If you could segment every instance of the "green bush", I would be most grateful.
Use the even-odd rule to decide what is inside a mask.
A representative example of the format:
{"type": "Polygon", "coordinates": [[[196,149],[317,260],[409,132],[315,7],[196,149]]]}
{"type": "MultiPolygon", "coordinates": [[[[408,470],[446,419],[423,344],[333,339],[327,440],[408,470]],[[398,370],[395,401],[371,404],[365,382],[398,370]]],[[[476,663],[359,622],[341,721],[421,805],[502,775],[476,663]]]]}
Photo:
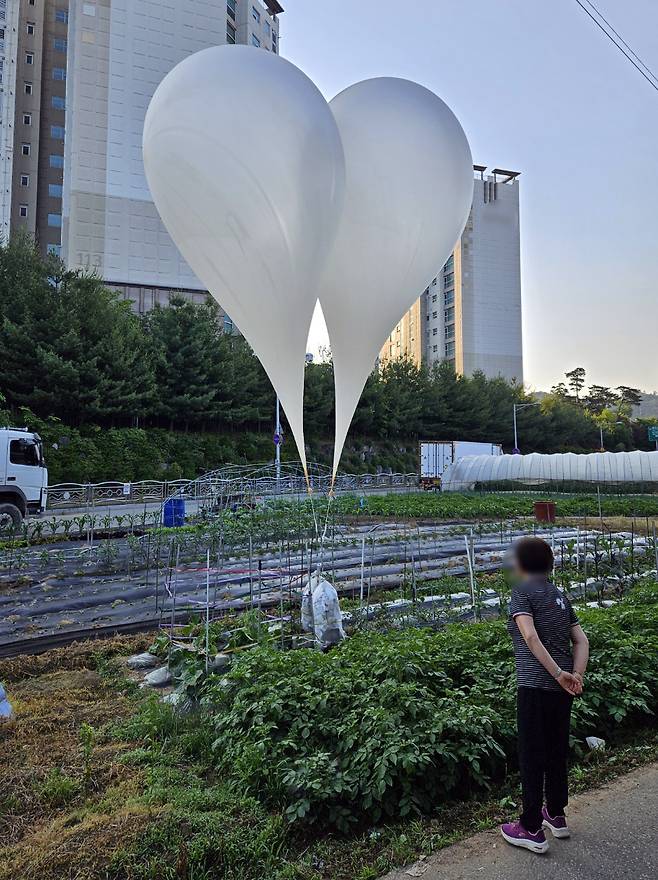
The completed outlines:
{"type": "MultiPolygon", "coordinates": [[[[325,821],[343,830],[355,822],[428,811],[440,800],[465,795],[503,775],[509,762],[515,761],[515,691],[512,647],[503,621],[450,626],[439,632],[421,630],[357,635],[326,655],[308,650],[285,652],[260,647],[242,656],[221,684],[209,681],[204,699],[215,728],[215,759],[220,773],[269,805],[285,809],[289,820],[325,821]]],[[[658,591],[655,585],[636,598],[609,609],[585,610],[581,618],[593,644],[585,694],[575,703],[573,733],[576,742],[591,734],[606,735],[648,716],[658,708],[658,591]]]]}

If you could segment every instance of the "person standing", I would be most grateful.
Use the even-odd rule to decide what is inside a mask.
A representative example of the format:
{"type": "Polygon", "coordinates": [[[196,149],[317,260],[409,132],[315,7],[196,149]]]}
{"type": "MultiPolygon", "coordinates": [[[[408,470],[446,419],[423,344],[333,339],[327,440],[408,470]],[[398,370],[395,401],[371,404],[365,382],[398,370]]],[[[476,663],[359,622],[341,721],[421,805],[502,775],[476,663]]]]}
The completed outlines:
{"type": "Polygon", "coordinates": [[[550,580],[554,564],[553,552],[546,542],[538,538],[523,538],[513,546],[514,568],[518,581],[511,594],[508,628],[514,644],[517,685],[517,714],[518,744],[523,800],[523,811],[518,821],[504,824],[500,828],[504,839],[512,845],[543,853],[550,848],[543,829],[549,829],[555,838],[565,838],[571,835],[564,812],[568,802],[568,762],[571,710],[573,698],[582,693],[584,676],[589,658],[589,644],[569,600],[550,580]]]}

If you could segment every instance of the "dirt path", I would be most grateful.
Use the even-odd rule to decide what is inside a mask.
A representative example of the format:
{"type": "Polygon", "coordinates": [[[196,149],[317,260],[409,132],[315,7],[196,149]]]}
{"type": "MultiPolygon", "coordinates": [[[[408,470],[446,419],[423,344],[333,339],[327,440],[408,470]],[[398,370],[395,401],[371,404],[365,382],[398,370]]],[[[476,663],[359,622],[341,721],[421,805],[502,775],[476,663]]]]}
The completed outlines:
{"type": "Polygon", "coordinates": [[[553,840],[549,834],[550,851],[541,857],[512,847],[504,842],[497,829],[481,833],[415,864],[391,873],[384,880],[406,880],[410,877],[421,877],[425,880],[474,880],[479,877],[488,880],[623,880],[655,880],[658,874],[658,763],[637,770],[600,789],[573,797],[568,813],[572,834],[571,840],[553,840]]]}

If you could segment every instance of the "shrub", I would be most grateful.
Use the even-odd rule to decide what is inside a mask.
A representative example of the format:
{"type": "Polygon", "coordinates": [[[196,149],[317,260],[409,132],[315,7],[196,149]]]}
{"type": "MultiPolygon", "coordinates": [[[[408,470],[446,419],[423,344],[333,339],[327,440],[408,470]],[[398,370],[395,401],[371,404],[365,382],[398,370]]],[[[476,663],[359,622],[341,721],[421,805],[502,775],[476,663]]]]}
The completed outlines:
{"type": "MultiPolygon", "coordinates": [[[[221,685],[211,679],[204,696],[216,733],[214,749],[218,769],[250,793],[286,810],[288,820],[325,821],[343,830],[355,822],[428,811],[438,800],[467,794],[502,775],[515,752],[515,691],[512,647],[502,620],[466,626],[452,625],[439,632],[423,630],[357,635],[326,655],[308,650],[281,652],[265,646],[242,655],[221,685]]],[[[584,612],[583,622],[592,642],[592,659],[585,694],[575,703],[573,733],[578,740],[591,733],[604,734],[635,722],[658,708],[658,594],[654,585],[641,600],[631,600],[611,609],[584,612]]]]}

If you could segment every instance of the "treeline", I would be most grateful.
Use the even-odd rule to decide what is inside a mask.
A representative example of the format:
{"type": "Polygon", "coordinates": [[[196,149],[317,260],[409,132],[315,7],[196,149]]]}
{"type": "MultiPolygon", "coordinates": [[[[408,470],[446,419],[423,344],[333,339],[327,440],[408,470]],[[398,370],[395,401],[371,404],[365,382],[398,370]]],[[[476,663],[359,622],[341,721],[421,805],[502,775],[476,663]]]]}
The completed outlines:
{"type": "MultiPolygon", "coordinates": [[[[0,406],[9,410],[4,417],[42,423],[51,438],[59,433],[67,444],[72,436],[99,445],[101,432],[140,429],[140,434],[124,435],[139,446],[142,430],[161,430],[154,438],[181,432],[225,436],[227,442],[209,443],[189,439],[189,444],[209,448],[208,456],[184,454],[168,439],[158,467],[172,476],[217,467],[234,455],[244,462],[270,448],[274,417],[275,394],[259,362],[241,336],[224,334],[214,301],[198,306],[176,297],[168,308],[159,308],[140,318],[96,277],[66,270],[53,256],[43,260],[29,240],[19,236],[0,248],[0,406]]],[[[513,448],[512,405],[536,402],[523,389],[500,378],[458,377],[446,363],[428,370],[403,361],[372,372],[356,412],[343,467],[382,463],[381,447],[399,451],[397,466],[403,465],[418,438],[486,440],[513,448]]],[[[631,422],[625,400],[610,398],[609,406],[589,407],[583,394],[584,376],[578,376],[573,395],[560,385],[537,406],[526,407],[518,412],[519,440],[522,451],[590,451],[599,447],[599,424],[605,424],[605,445],[611,450],[646,445],[646,428],[631,422]]],[[[306,432],[312,455],[329,459],[334,428],[333,372],[331,363],[317,363],[306,368],[305,415],[306,432]]],[[[285,457],[295,456],[292,442],[284,445],[285,457]]],[[[84,455],[94,461],[90,447],[84,455]]]]}

